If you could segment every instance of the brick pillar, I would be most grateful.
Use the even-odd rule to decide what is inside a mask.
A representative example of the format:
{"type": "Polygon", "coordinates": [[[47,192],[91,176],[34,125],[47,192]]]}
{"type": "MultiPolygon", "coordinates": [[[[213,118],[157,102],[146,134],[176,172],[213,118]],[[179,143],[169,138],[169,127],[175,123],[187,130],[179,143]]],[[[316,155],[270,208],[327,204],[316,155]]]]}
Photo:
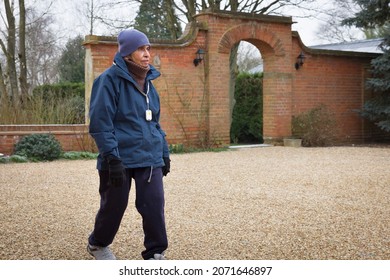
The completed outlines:
{"type": "Polygon", "coordinates": [[[291,135],[292,101],[292,74],[290,73],[276,72],[264,71],[263,92],[263,100],[264,104],[263,119],[263,136],[265,143],[280,143],[284,137],[291,135]]]}
{"type": "Polygon", "coordinates": [[[85,119],[87,124],[89,124],[89,114],[88,116],[91,91],[94,79],[99,75],[106,69],[112,65],[113,59],[117,50],[117,44],[116,37],[100,36],[93,35],[89,35],[85,37],[84,45],[86,49],[85,66],[85,115],[86,113],[85,119]]]}

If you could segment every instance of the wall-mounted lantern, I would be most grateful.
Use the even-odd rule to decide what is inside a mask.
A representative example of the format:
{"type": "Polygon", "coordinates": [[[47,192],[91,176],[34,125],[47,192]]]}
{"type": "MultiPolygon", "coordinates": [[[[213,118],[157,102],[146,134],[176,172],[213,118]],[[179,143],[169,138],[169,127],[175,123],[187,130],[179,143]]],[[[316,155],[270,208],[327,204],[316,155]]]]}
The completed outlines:
{"type": "Polygon", "coordinates": [[[306,58],[303,52],[301,51],[299,55],[297,57],[295,65],[295,69],[297,70],[301,67],[303,66],[305,59],[306,58]]]}
{"type": "Polygon", "coordinates": [[[204,58],[205,52],[203,49],[198,49],[196,53],[196,57],[193,61],[194,65],[197,66],[199,65],[204,58]]]}

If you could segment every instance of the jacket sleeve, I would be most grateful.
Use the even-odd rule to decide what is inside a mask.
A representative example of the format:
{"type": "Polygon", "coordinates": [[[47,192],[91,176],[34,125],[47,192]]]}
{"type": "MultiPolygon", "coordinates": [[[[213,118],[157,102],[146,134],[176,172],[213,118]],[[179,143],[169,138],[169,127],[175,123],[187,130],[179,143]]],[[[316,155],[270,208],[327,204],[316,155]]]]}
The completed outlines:
{"type": "Polygon", "coordinates": [[[100,154],[104,157],[112,155],[120,157],[118,150],[118,142],[115,136],[114,120],[117,108],[117,97],[115,88],[115,84],[110,76],[103,74],[95,80],[92,88],[89,113],[90,120],[89,129],[89,133],[94,139],[100,154]]]}
{"type": "MultiPolygon", "coordinates": [[[[163,157],[169,157],[170,153],[169,152],[169,147],[166,139],[166,135],[165,131],[161,128],[160,121],[160,108],[159,110],[156,117],[157,123],[156,127],[158,131],[159,131],[162,136],[163,140],[163,157]]],[[[160,107],[160,100],[159,95],[158,95],[156,90],[154,89],[156,93],[157,101],[158,99],[159,109],[160,107]]]]}
{"type": "Polygon", "coordinates": [[[156,127],[161,134],[163,138],[163,157],[169,157],[170,153],[169,155],[169,149],[168,144],[165,137],[166,135],[166,134],[161,128],[160,124],[158,123],[156,126],[156,127]]]}
{"type": "Polygon", "coordinates": [[[164,142],[163,153],[163,157],[169,157],[170,153],[169,155],[169,149],[168,144],[165,137],[165,132],[163,132],[164,134],[164,142]]]}

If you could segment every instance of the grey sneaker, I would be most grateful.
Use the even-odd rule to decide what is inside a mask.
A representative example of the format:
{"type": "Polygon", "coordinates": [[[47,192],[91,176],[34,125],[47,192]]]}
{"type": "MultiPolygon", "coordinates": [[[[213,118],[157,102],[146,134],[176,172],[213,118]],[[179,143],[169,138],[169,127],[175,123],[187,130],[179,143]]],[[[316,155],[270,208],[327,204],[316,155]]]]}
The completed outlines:
{"type": "Polygon", "coordinates": [[[106,247],[101,247],[88,244],[87,249],[87,250],[91,256],[92,255],[97,260],[116,260],[116,258],[108,246],[106,247]]]}
{"type": "Polygon", "coordinates": [[[162,254],[155,253],[157,254],[154,254],[153,258],[148,259],[151,260],[167,260],[164,254],[164,252],[160,253],[162,254]]]}

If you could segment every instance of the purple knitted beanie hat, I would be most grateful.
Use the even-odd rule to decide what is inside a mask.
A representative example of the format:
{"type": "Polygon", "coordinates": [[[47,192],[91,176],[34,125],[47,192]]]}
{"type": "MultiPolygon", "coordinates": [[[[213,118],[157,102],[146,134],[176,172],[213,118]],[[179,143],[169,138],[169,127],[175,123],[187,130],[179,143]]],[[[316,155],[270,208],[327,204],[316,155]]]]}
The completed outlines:
{"type": "Polygon", "coordinates": [[[132,53],[140,47],[146,45],[150,45],[150,43],[146,35],[143,33],[135,29],[126,29],[122,31],[121,31],[118,36],[118,50],[122,57],[126,56],[132,53]]]}

